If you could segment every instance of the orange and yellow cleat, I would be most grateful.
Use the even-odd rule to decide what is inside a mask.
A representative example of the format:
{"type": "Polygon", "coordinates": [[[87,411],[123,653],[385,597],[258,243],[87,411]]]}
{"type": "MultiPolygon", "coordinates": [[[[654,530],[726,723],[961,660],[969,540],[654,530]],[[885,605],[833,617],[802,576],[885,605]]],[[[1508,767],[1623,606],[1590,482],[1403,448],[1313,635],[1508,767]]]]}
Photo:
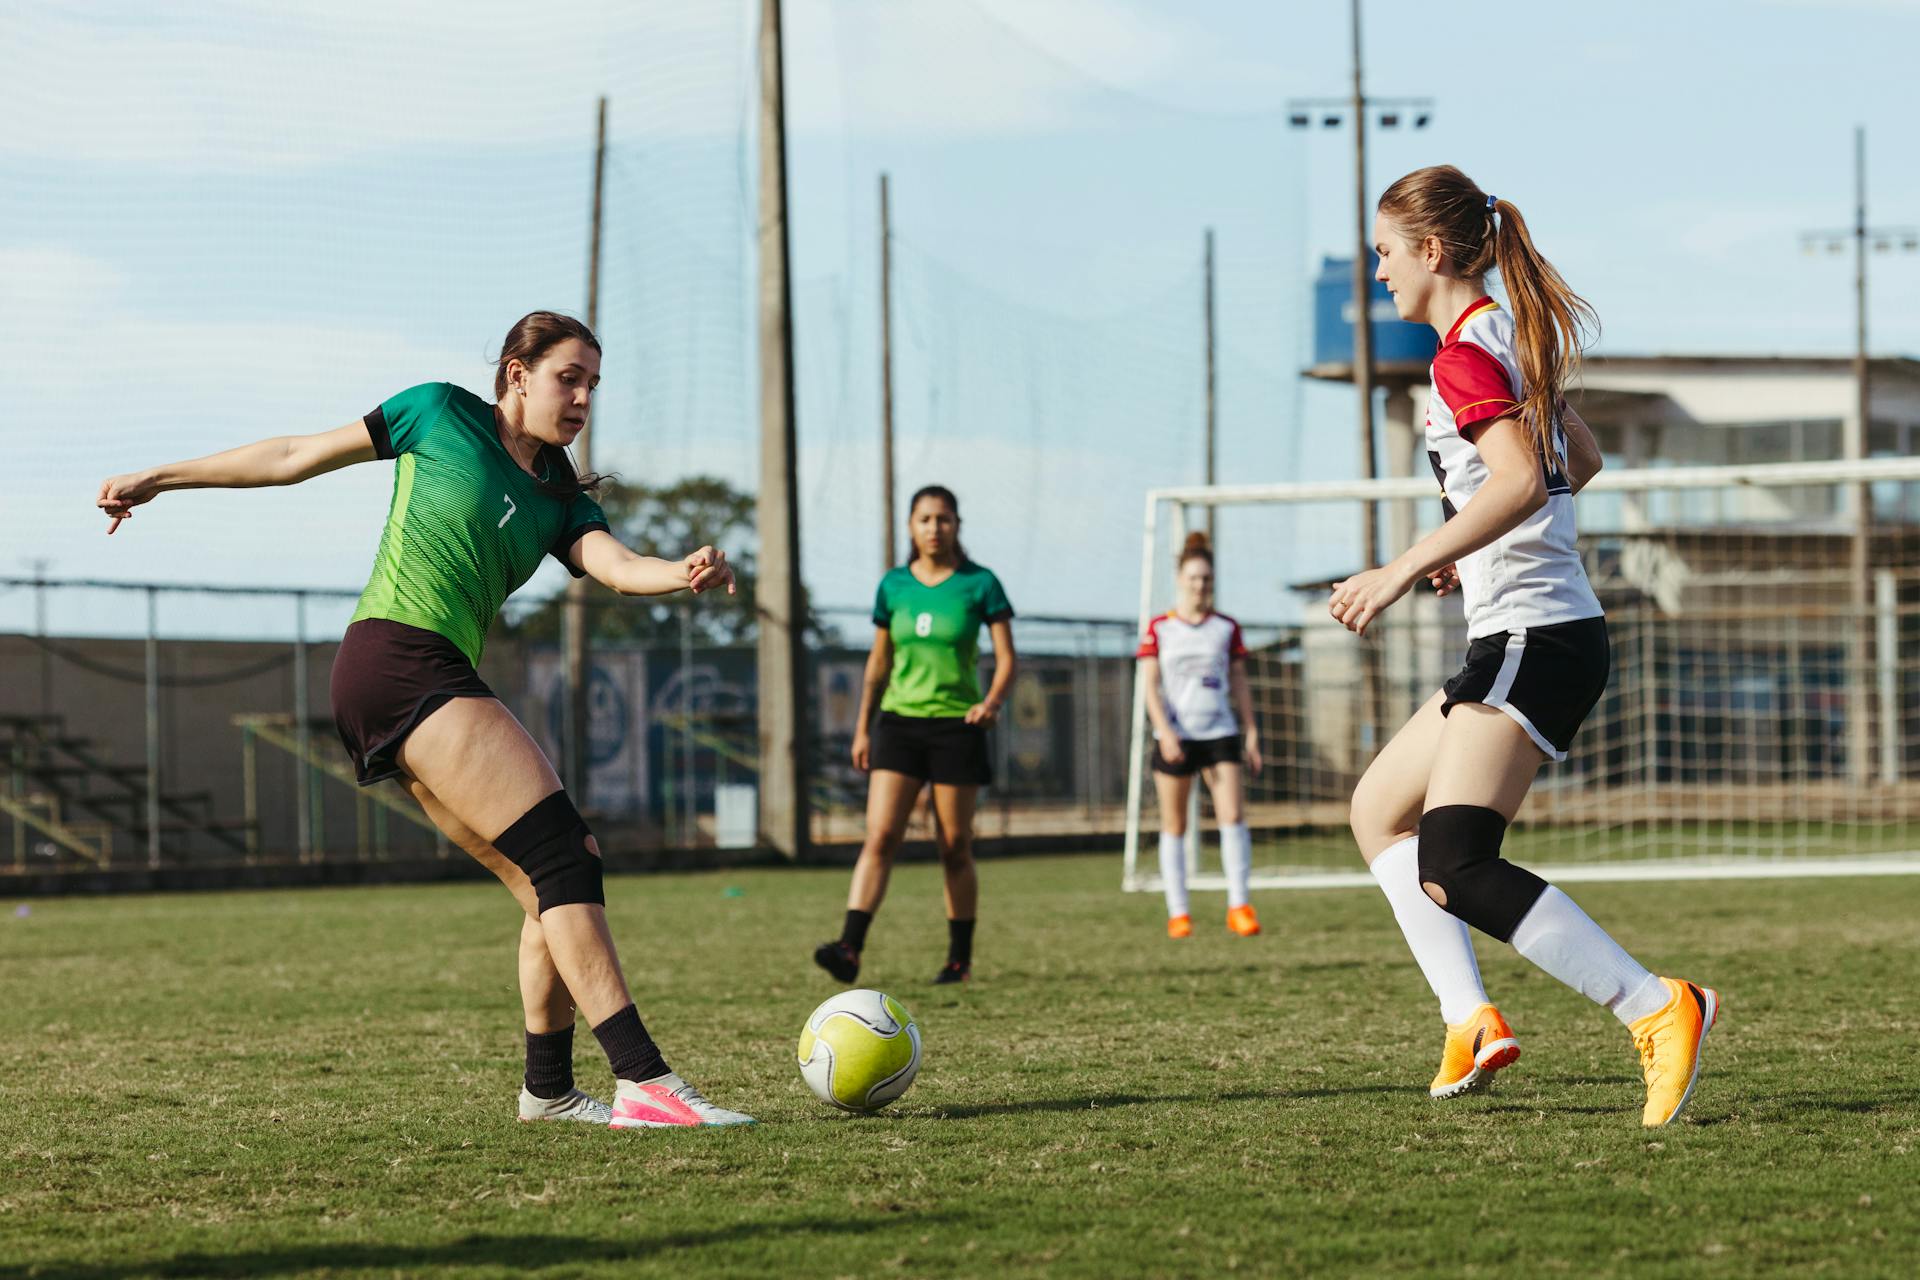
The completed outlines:
{"type": "Polygon", "coordinates": [[[1641,1057],[1647,1093],[1642,1125],[1661,1128],[1677,1119],[1689,1100],[1697,1082],[1704,1039],[1716,1021],[1720,1000],[1717,992],[1691,982],[1662,977],[1670,998],[1661,1010],[1633,1022],[1629,1029],[1641,1057]]]}
{"type": "Polygon", "coordinates": [[[1167,924],[1167,934],[1170,939],[1182,939],[1190,937],[1192,933],[1192,923],[1190,914],[1183,914],[1169,917],[1167,924]]]}
{"type": "Polygon", "coordinates": [[[1261,927],[1254,909],[1250,903],[1230,908],[1227,914],[1226,924],[1229,931],[1242,937],[1249,937],[1257,935],[1261,932],[1261,927]]]}
{"type": "Polygon", "coordinates": [[[1435,1099],[1447,1099],[1485,1090],[1491,1086],[1494,1073],[1516,1062],[1521,1052],[1513,1032],[1497,1009],[1490,1004],[1482,1004],[1461,1024],[1448,1024],[1442,1064],[1430,1087],[1430,1096],[1435,1099]]]}

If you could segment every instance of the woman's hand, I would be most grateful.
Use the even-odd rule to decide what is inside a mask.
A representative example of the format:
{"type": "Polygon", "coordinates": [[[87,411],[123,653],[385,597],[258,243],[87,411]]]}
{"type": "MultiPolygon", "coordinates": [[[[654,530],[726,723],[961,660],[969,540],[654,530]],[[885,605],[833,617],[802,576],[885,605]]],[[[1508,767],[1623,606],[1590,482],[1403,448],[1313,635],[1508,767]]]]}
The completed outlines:
{"type": "Polygon", "coordinates": [[[996,720],[1000,708],[991,702],[983,701],[970,707],[965,714],[964,722],[969,725],[991,726],[996,720]]]}
{"type": "Polygon", "coordinates": [[[1162,758],[1169,765],[1178,766],[1184,763],[1186,756],[1178,738],[1171,734],[1165,734],[1156,738],[1156,744],[1162,758]]]}
{"type": "Polygon", "coordinates": [[[1362,572],[1334,585],[1329,602],[1329,611],[1332,617],[1357,634],[1364,635],[1368,626],[1381,613],[1409,590],[1412,580],[1392,565],[1362,572]]]}
{"type": "Polygon", "coordinates": [[[107,531],[111,536],[122,521],[131,517],[133,507],[149,502],[161,491],[151,472],[138,472],[112,477],[102,483],[96,504],[112,521],[107,531]]]}
{"type": "Polygon", "coordinates": [[[735,577],[723,551],[710,546],[705,546],[687,556],[682,562],[690,591],[696,595],[724,584],[729,595],[735,593],[735,577]]]}
{"type": "Polygon", "coordinates": [[[1443,597],[1460,588],[1457,565],[1450,563],[1427,575],[1428,580],[1432,586],[1436,597],[1443,597]]]}
{"type": "Polygon", "coordinates": [[[869,771],[871,754],[870,743],[870,735],[866,727],[861,727],[854,735],[851,751],[851,762],[856,769],[863,772],[869,771]]]}
{"type": "Polygon", "coordinates": [[[1257,734],[1250,731],[1244,736],[1243,753],[1243,761],[1249,775],[1255,777],[1260,775],[1264,762],[1259,746],[1259,740],[1257,734]]]}

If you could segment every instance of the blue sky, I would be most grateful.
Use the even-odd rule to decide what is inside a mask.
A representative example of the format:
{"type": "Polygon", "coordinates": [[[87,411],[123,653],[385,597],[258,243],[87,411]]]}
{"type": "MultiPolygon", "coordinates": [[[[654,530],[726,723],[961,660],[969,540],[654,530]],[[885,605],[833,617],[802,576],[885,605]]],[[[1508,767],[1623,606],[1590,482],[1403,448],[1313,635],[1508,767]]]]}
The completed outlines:
{"type": "MultiPolygon", "coordinates": [[[[13,467],[0,523],[5,572],[42,558],[61,576],[338,587],[364,580],[392,478],[378,463],[279,493],[169,494],[109,543],[89,505],[103,475],[268,435],[338,426],[405,385],[442,378],[485,390],[488,352],[515,316],[535,306],[582,307],[591,103],[610,95],[613,143],[601,330],[609,347],[595,464],[652,481],[703,469],[754,482],[752,3],[561,5],[534,22],[515,4],[274,3],[32,4],[5,15],[15,54],[0,107],[0,338],[14,358],[13,467]]],[[[1354,475],[1359,461],[1350,395],[1300,383],[1310,280],[1321,253],[1345,249],[1353,214],[1345,133],[1285,129],[1285,101],[1346,90],[1345,6],[1214,0],[789,0],[787,24],[805,570],[817,600],[862,603],[878,573],[875,174],[894,176],[900,484],[945,481],[961,493],[969,543],[1028,613],[1129,615],[1136,604],[1141,492],[1200,478],[1200,234],[1219,234],[1222,472],[1237,481],[1354,475]]],[[[1541,246],[1601,311],[1606,352],[1845,352],[1852,342],[1849,264],[1799,253],[1799,230],[1848,224],[1853,125],[1869,127],[1875,221],[1920,224],[1909,58],[1920,42],[1920,3],[1479,5],[1472,15],[1380,0],[1366,6],[1369,88],[1438,100],[1430,131],[1372,135],[1371,189],[1418,165],[1450,160],[1525,210],[1541,246]]],[[[1250,617],[1275,616],[1283,586],[1352,559],[1344,531],[1236,513],[1223,527],[1222,600],[1250,617]]],[[[1920,352],[1920,255],[1876,262],[1875,350],[1920,352]]],[[[75,602],[69,626],[118,629],[108,604],[75,602]]],[[[277,631],[276,621],[240,615],[220,626],[277,631]]],[[[16,593],[0,596],[0,625],[19,625],[16,593]]]]}

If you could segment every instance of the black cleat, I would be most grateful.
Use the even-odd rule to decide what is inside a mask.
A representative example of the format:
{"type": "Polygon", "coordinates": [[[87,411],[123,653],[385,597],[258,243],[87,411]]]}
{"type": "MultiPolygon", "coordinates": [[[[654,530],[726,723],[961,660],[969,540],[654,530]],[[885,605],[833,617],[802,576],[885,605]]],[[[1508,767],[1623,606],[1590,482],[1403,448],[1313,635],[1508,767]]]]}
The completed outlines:
{"type": "Polygon", "coordinates": [[[813,956],[815,963],[838,981],[850,984],[856,980],[860,968],[859,953],[843,940],[833,940],[822,944],[815,949],[813,956]]]}
{"type": "Polygon", "coordinates": [[[933,985],[945,985],[970,982],[971,972],[970,963],[948,961],[936,975],[933,980],[933,985]]]}

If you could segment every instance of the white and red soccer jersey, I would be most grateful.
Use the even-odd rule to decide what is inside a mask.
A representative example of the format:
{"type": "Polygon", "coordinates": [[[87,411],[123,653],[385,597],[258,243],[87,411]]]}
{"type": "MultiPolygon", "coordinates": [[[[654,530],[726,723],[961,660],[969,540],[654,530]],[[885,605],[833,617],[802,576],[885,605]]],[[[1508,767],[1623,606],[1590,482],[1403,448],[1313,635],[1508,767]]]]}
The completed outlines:
{"type": "MultiPolygon", "coordinates": [[[[1544,506],[1502,537],[1457,562],[1470,638],[1596,617],[1603,612],[1584,571],[1575,546],[1576,530],[1572,492],[1565,474],[1566,442],[1557,421],[1552,432],[1554,462],[1544,467],[1548,497],[1544,506]]],[[[1465,430],[1478,424],[1519,414],[1523,385],[1511,316],[1489,297],[1482,297],[1465,311],[1446,334],[1434,358],[1425,432],[1429,459],[1443,492],[1447,518],[1466,507],[1490,472],[1465,430]]]]}
{"type": "Polygon", "coordinates": [[[1229,678],[1231,662],[1244,658],[1247,652],[1238,623],[1226,615],[1210,612],[1197,624],[1189,624],[1172,612],[1152,620],[1136,654],[1136,659],[1152,657],[1158,659],[1163,701],[1176,736],[1184,741],[1200,741],[1235,736],[1240,729],[1232,706],[1229,678]]]}

